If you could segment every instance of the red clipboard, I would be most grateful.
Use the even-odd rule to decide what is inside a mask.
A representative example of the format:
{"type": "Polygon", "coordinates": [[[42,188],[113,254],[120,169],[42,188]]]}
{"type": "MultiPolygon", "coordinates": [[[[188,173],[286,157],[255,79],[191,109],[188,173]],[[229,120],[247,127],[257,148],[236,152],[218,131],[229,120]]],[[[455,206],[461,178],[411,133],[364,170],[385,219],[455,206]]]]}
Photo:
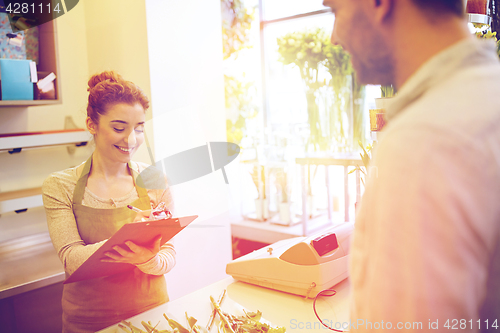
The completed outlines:
{"type": "Polygon", "coordinates": [[[101,258],[108,258],[103,254],[109,251],[113,251],[113,246],[122,244],[126,241],[132,241],[140,245],[150,243],[157,235],[162,235],[161,245],[167,242],[199,216],[191,216],[133,223],[125,224],[96,251],[70,276],[64,282],[64,284],[90,279],[107,276],[123,272],[133,269],[135,266],[131,264],[102,262],[101,258]]]}

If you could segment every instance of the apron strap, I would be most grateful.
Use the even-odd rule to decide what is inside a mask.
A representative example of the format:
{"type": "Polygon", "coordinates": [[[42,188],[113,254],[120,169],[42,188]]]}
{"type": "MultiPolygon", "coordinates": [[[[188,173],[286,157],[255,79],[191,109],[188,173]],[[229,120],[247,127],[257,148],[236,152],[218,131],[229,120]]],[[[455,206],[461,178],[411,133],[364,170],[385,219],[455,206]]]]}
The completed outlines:
{"type": "Polygon", "coordinates": [[[135,187],[138,194],[138,196],[143,202],[147,202],[148,206],[148,208],[141,208],[144,209],[150,209],[149,204],[150,200],[146,189],[140,186],[137,186],[137,183],[142,184],[143,184],[142,178],[141,177],[137,170],[133,167],[132,162],[131,160],[128,164],[129,168],[132,172],[135,187]]]}
{"type": "MultiPolygon", "coordinates": [[[[88,178],[92,164],[92,154],[84,165],[81,175],[76,184],[75,189],[73,195],[73,203],[82,204],[85,191],[85,188],[87,184],[88,178]]],[[[141,209],[150,209],[149,198],[148,194],[146,189],[139,186],[137,186],[137,182],[142,183],[140,181],[141,177],[133,167],[131,162],[127,163],[130,171],[131,169],[135,188],[138,194],[139,199],[141,199],[142,206],[141,209]]]]}
{"type": "Polygon", "coordinates": [[[73,195],[73,203],[77,203],[80,204],[83,202],[83,198],[86,186],[92,163],[92,155],[91,155],[84,165],[81,175],[76,184],[75,189],[73,195]]]}

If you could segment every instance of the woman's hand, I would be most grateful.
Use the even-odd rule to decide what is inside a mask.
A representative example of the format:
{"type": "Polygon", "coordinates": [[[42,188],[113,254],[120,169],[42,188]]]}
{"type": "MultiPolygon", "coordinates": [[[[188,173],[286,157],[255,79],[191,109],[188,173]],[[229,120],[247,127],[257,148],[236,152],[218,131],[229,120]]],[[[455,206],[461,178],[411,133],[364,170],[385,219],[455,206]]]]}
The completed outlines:
{"type": "Polygon", "coordinates": [[[148,210],[144,210],[140,212],[137,212],[137,214],[134,219],[132,223],[141,222],[149,219],[152,210],[150,209],[148,210]]]}
{"type": "Polygon", "coordinates": [[[127,263],[131,264],[136,265],[142,264],[152,259],[160,251],[161,241],[161,236],[157,236],[149,245],[143,246],[138,245],[130,241],[126,241],[123,245],[117,245],[113,247],[114,252],[106,252],[105,255],[110,258],[101,259],[102,262],[121,263],[127,263]]]}

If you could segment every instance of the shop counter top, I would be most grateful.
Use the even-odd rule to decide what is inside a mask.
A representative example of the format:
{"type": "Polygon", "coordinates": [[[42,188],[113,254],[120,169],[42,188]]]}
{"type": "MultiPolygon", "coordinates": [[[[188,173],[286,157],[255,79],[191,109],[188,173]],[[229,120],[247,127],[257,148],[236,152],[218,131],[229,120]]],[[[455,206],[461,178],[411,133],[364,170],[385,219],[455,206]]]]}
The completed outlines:
{"type": "MultiPolygon", "coordinates": [[[[182,297],[142,313],[126,320],[131,324],[146,331],[142,325],[142,321],[149,322],[159,330],[170,328],[163,314],[187,327],[186,314],[197,319],[200,325],[205,326],[208,322],[212,309],[210,296],[217,300],[222,291],[226,288],[226,296],[221,306],[223,311],[234,315],[243,315],[245,311],[252,312],[261,311],[263,320],[274,327],[285,327],[287,332],[323,332],[328,331],[315,316],[313,309],[313,300],[298,296],[237,281],[230,276],[213,284],[182,297]]],[[[340,328],[342,324],[347,328],[349,319],[348,303],[349,293],[349,281],[347,279],[332,288],[338,293],[331,297],[319,297],[316,303],[316,310],[323,322],[334,328],[340,328]]],[[[100,333],[125,333],[117,324],[100,331],[100,333]]],[[[217,332],[218,315],[210,332],[217,332]]]]}

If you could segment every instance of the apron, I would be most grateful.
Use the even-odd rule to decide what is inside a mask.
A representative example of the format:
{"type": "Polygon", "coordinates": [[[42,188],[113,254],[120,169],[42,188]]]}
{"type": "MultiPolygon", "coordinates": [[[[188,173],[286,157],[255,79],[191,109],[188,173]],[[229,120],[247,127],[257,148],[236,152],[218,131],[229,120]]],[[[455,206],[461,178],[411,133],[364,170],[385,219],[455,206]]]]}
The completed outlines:
{"type": "MultiPolygon", "coordinates": [[[[135,266],[134,269],[113,275],[64,285],[62,302],[63,312],[63,332],[79,333],[88,332],[94,332],[112,325],[168,301],[168,297],[164,275],[156,276],[143,273],[135,266]]],[[[73,211],[81,238],[87,244],[92,244],[109,238],[122,226],[133,221],[136,213],[126,207],[110,209],[98,209],[82,205],[83,197],[92,162],[92,155],[85,164],[81,175],[75,187],[73,198],[73,211]]],[[[150,209],[150,201],[146,189],[137,186],[136,181],[138,176],[129,163],[128,167],[133,173],[134,182],[139,198],[130,204],[142,210],[150,209]]]]}

